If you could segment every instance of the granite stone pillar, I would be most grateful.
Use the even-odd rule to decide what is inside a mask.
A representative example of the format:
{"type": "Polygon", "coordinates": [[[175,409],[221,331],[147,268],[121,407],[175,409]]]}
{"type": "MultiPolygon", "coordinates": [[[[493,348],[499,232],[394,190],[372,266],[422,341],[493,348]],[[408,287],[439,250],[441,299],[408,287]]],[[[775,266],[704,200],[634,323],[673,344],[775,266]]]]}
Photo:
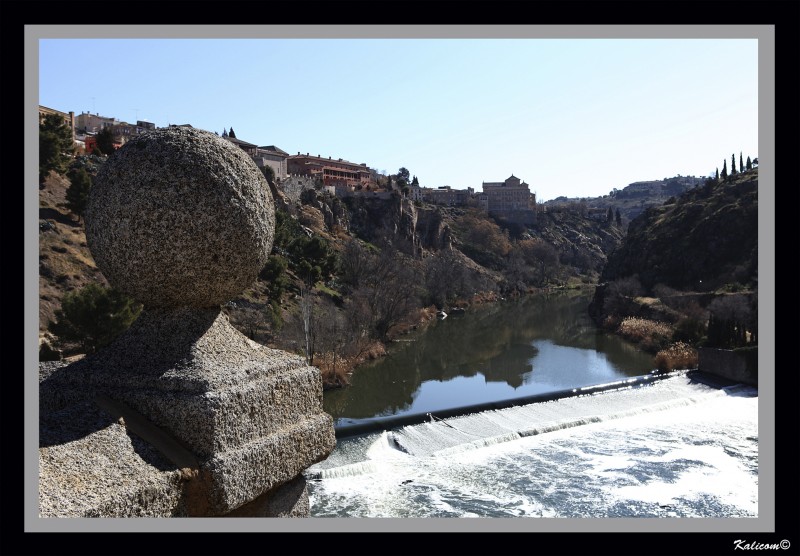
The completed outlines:
{"type": "Polygon", "coordinates": [[[235,330],[219,307],[253,283],[266,262],[272,246],[275,220],[273,201],[267,182],[253,161],[240,148],[208,132],[185,127],[154,130],[135,138],[111,156],[102,168],[91,191],[85,216],[87,242],[98,267],[113,286],[144,304],[144,311],[131,327],[106,349],[69,365],[54,363],[40,365],[40,516],[308,516],[308,497],[301,471],[328,456],[335,444],[333,421],[323,410],[320,372],[295,355],[261,346],[235,330]]]}

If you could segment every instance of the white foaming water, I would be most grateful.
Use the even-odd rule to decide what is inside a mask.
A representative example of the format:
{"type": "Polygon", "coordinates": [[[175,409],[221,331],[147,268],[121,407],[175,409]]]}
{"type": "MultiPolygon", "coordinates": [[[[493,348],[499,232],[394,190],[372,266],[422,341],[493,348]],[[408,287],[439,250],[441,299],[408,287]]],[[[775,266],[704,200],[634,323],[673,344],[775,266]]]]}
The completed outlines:
{"type": "Polygon", "coordinates": [[[594,394],[406,427],[400,430],[340,441],[333,455],[307,472],[313,517],[672,517],[756,517],[758,512],[758,449],[757,390],[741,386],[718,390],[678,376],[640,388],[594,394]]]}

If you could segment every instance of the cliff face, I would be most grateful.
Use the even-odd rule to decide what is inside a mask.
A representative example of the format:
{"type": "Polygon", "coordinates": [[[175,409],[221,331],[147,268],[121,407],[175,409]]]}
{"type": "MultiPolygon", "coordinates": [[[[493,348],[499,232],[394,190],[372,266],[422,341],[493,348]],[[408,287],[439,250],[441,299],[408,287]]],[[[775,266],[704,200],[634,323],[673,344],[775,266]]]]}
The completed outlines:
{"type": "Polygon", "coordinates": [[[569,264],[578,268],[600,272],[606,263],[608,254],[613,251],[620,245],[625,234],[625,229],[613,223],[592,220],[582,216],[578,212],[549,212],[538,215],[538,222],[535,230],[542,239],[554,246],[559,255],[559,260],[565,264],[569,264]]]}
{"type": "Polygon", "coordinates": [[[421,249],[442,249],[450,246],[450,227],[445,221],[446,217],[445,212],[441,207],[424,206],[418,207],[412,202],[395,196],[389,200],[360,197],[353,197],[344,199],[349,215],[350,231],[368,241],[374,241],[381,237],[391,239],[398,249],[403,249],[415,254],[421,249]]]}
{"type": "Polygon", "coordinates": [[[686,192],[671,203],[648,209],[630,223],[627,235],[621,245],[609,257],[601,276],[601,282],[607,282],[637,274],[643,286],[650,289],[658,283],[681,290],[709,291],[730,283],[752,286],[757,282],[758,169],[734,175],[728,181],[699,187],[686,192]]]}

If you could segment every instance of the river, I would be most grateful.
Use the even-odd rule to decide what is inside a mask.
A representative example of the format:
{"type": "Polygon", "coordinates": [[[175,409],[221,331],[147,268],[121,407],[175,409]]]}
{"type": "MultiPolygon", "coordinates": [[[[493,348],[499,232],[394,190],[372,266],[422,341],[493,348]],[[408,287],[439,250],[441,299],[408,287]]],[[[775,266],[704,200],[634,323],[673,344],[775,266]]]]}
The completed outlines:
{"type": "MultiPolygon", "coordinates": [[[[433,417],[384,431],[339,438],[333,454],[307,470],[311,517],[386,518],[581,518],[758,517],[758,390],[744,385],[720,387],[709,384],[700,373],[677,372],[668,377],[604,391],[442,419],[433,417]]],[[[618,339],[595,330],[585,313],[587,297],[551,295],[498,304],[441,321],[406,341],[387,358],[355,372],[351,388],[325,393],[325,409],[334,415],[339,428],[373,418],[425,412],[456,406],[617,381],[650,373],[653,358],[618,339]]]]}
{"type": "Polygon", "coordinates": [[[586,313],[591,297],[573,292],[530,296],[518,301],[502,302],[469,310],[463,315],[449,317],[403,339],[394,345],[387,357],[357,369],[348,388],[324,392],[324,409],[341,425],[356,423],[368,418],[423,413],[499,400],[505,400],[589,385],[615,381],[649,373],[653,368],[653,357],[613,335],[597,330],[586,313]]]}

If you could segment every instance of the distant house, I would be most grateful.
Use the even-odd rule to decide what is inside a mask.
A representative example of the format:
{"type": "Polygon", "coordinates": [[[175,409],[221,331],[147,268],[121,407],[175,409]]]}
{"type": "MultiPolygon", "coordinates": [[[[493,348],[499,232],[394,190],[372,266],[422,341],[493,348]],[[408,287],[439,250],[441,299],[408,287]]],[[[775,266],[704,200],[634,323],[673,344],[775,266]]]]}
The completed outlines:
{"type": "Polygon", "coordinates": [[[75,117],[75,128],[84,133],[95,134],[104,128],[121,123],[118,119],[110,117],[101,116],[97,113],[93,114],[85,112],[75,117]]]}
{"type": "Polygon", "coordinates": [[[224,139],[238,146],[247,153],[250,154],[254,153],[257,148],[259,148],[255,144],[244,141],[234,137],[227,136],[223,136],[224,139]]]}
{"type": "Polygon", "coordinates": [[[311,177],[327,186],[352,187],[374,185],[373,173],[365,163],[357,164],[340,158],[336,159],[330,157],[313,156],[307,153],[303,155],[298,152],[298,154],[289,156],[287,162],[287,169],[289,174],[311,177]]]}
{"type": "Polygon", "coordinates": [[[413,201],[423,201],[424,199],[423,192],[423,188],[411,184],[408,188],[408,198],[413,201]]]}
{"type": "Polygon", "coordinates": [[[464,189],[454,189],[449,186],[443,186],[436,188],[420,188],[422,197],[428,203],[447,206],[462,206],[466,205],[471,196],[474,195],[474,189],[470,188],[464,189]]]}
{"type": "Polygon", "coordinates": [[[281,180],[287,179],[288,174],[287,161],[289,154],[274,145],[264,146],[259,146],[228,135],[221,136],[228,141],[238,146],[248,154],[253,159],[257,166],[263,170],[264,167],[269,166],[273,169],[276,179],[281,180]]]}
{"type": "Polygon", "coordinates": [[[535,221],[535,211],[536,205],[535,194],[531,193],[529,185],[512,174],[509,178],[502,182],[482,182],[483,194],[478,197],[479,203],[487,213],[511,220],[526,223],[531,223],[535,221]]]}
{"type": "Polygon", "coordinates": [[[56,115],[63,119],[64,123],[69,126],[72,132],[73,141],[75,140],[76,130],[75,119],[74,112],[62,112],[45,106],[39,105],[39,122],[41,123],[47,115],[56,115]]]}
{"type": "Polygon", "coordinates": [[[288,166],[287,162],[289,154],[281,149],[273,145],[260,146],[255,149],[251,156],[258,166],[262,168],[269,165],[273,170],[277,179],[282,180],[286,178],[288,174],[288,166]]]}

